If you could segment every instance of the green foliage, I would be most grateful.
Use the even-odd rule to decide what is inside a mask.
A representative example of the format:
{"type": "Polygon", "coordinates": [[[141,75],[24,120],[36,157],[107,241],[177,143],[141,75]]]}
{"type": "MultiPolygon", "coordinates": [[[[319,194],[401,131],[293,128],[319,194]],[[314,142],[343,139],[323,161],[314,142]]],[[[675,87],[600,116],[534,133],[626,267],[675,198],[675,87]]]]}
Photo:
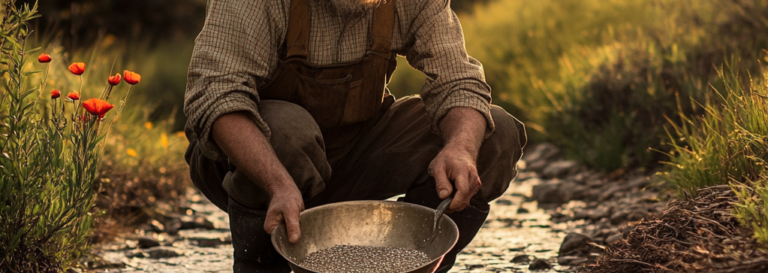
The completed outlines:
{"type": "MultiPolygon", "coordinates": [[[[87,249],[87,240],[93,226],[96,211],[93,207],[100,184],[97,180],[100,159],[103,148],[102,140],[107,133],[110,123],[97,115],[86,112],[80,100],[65,102],[63,97],[49,100],[44,98],[50,67],[57,62],[39,65],[33,56],[37,50],[26,50],[29,31],[28,21],[37,17],[37,6],[16,8],[12,0],[5,4],[2,25],[2,45],[0,59],[0,117],[0,214],[0,272],[60,272],[74,265],[76,261],[87,249]],[[46,72],[41,75],[38,71],[29,71],[35,67],[46,67],[46,72]]],[[[100,99],[107,100],[112,87],[102,88],[100,99]]],[[[124,106],[124,98],[119,105],[116,116],[124,106]]],[[[68,74],[70,78],[82,78],[68,74]]]]}
{"type": "Polygon", "coordinates": [[[756,80],[750,79],[747,83],[731,66],[727,72],[718,69],[723,85],[723,91],[710,90],[714,99],[702,106],[706,112],[700,116],[681,116],[682,124],[674,127],[669,136],[673,149],[669,156],[670,171],[662,174],[664,178],[682,192],[695,194],[697,188],[729,183],[740,201],[733,206],[733,213],[743,226],[753,228],[755,239],[764,244],[768,244],[768,73],[756,80]]]}
{"type": "Polygon", "coordinates": [[[743,226],[751,228],[754,232],[754,236],[762,245],[768,245],[768,175],[757,181],[752,181],[747,184],[733,184],[732,188],[739,199],[738,203],[734,204],[733,213],[743,226]]]}
{"type": "Polygon", "coordinates": [[[765,76],[744,86],[736,72],[731,71],[727,73],[721,72],[724,88],[721,92],[713,91],[713,101],[703,106],[705,113],[701,117],[681,115],[682,125],[674,126],[669,138],[673,147],[668,164],[673,168],[665,175],[666,179],[679,189],[694,193],[697,188],[727,183],[731,181],[741,182],[759,180],[766,172],[768,156],[768,106],[766,80],[765,76]]]}
{"type": "MultiPolygon", "coordinates": [[[[523,1],[494,1],[485,6],[476,6],[471,14],[460,14],[468,52],[484,64],[487,80],[493,89],[493,103],[500,105],[525,122],[532,141],[551,141],[563,148],[567,156],[604,171],[627,167],[652,166],[664,157],[648,148],[668,149],[663,144],[668,116],[676,116],[681,109],[686,114],[697,114],[703,111],[692,102],[707,100],[706,86],[710,83],[720,87],[714,66],[723,63],[727,56],[734,55],[746,60],[761,58],[761,51],[768,43],[766,35],[755,35],[768,31],[768,1],[706,0],[659,0],[643,1],[621,0],[557,0],[523,1]]],[[[396,93],[418,92],[420,75],[409,70],[397,71],[390,88],[396,93]]],[[[756,71],[752,61],[738,69],[756,71]]]]}

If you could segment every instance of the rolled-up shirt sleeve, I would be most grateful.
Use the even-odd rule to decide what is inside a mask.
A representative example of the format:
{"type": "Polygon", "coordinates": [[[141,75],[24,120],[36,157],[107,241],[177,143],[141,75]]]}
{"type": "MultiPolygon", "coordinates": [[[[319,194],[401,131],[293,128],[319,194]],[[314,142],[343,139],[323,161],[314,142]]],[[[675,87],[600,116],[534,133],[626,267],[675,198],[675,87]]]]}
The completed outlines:
{"type": "Polygon", "coordinates": [[[485,80],[483,69],[481,63],[467,54],[465,47],[463,34],[458,18],[449,7],[447,0],[426,0],[419,3],[423,7],[415,7],[419,12],[406,30],[412,35],[402,35],[414,39],[408,43],[412,45],[407,51],[406,57],[410,65],[426,74],[427,78],[420,92],[422,98],[426,106],[428,117],[432,119],[431,130],[440,135],[439,123],[449,110],[455,107],[467,107],[475,109],[483,115],[487,121],[486,138],[496,129],[490,112],[491,90],[485,80]]]}
{"type": "Polygon", "coordinates": [[[277,53],[280,29],[278,25],[271,26],[274,21],[266,7],[271,1],[209,0],[205,25],[196,40],[189,69],[184,104],[184,112],[187,117],[186,129],[197,142],[205,155],[214,159],[227,158],[211,136],[211,132],[214,121],[222,115],[234,112],[244,112],[249,114],[257,127],[269,138],[271,134],[269,128],[260,116],[258,110],[259,96],[256,88],[268,77],[271,67],[269,55],[277,53]]]}

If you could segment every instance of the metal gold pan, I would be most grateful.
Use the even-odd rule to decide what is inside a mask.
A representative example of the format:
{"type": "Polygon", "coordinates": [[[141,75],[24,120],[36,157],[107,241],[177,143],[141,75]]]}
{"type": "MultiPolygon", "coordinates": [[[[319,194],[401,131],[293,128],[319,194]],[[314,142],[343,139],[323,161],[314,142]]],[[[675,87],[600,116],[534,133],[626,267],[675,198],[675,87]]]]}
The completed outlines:
{"type": "Polygon", "coordinates": [[[456,224],[447,216],[441,217],[438,224],[437,235],[431,243],[427,243],[432,237],[432,228],[435,210],[427,207],[403,202],[381,201],[350,201],[325,205],[306,210],[300,214],[301,240],[294,244],[289,242],[284,223],[279,225],[272,234],[271,240],[277,251],[289,261],[291,267],[295,273],[320,273],[298,266],[309,254],[338,245],[357,245],[383,247],[397,247],[422,251],[430,258],[430,263],[406,273],[429,273],[434,272],[444,256],[455,244],[459,236],[456,224]]]}

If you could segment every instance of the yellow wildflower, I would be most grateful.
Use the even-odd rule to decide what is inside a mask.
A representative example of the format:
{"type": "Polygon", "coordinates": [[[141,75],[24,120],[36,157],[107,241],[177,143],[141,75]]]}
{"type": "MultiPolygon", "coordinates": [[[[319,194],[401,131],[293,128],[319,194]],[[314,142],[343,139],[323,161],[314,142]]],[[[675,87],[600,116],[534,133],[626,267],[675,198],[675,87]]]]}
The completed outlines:
{"type": "Polygon", "coordinates": [[[153,128],[153,124],[150,122],[146,122],[144,126],[147,130],[151,130],[153,128]]]}
{"type": "Polygon", "coordinates": [[[127,151],[126,151],[129,156],[136,157],[137,155],[137,154],[136,150],[132,149],[133,148],[128,148],[127,151]]]}
{"type": "Polygon", "coordinates": [[[160,143],[163,148],[167,150],[167,149],[169,146],[169,141],[167,136],[166,133],[162,133],[160,143]]]}

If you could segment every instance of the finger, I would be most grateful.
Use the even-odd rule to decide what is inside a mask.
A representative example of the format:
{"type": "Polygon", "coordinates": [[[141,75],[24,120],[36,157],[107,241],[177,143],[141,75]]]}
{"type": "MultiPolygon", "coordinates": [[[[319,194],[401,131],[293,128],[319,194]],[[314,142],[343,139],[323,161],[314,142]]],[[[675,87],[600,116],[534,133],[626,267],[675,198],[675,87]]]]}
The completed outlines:
{"type": "Polygon", "coordinates": [[[445,168],[441,165],[439,165],[432,169],[432,174],[435,179],[437,192],[440,199],[444,199],[448,197],[453,192],[453,187],[449,180],[445,168]]]}
{"type": "Polygon", "coordinates": [[[468,182],[468,176],[464,175],[457,176],[455,181],[456,189],[456,193],[452,202],[449,208],[453,211],[460,211],[464,209],[469,203],[469,201],[472,195],[471,194],[468,182]]]}
{"type": "Polygon", "coordinates": [[[272,210],[268,210],[266,219],[265,220],[264,227],[265,231],[269,234],[273,234],[272,233],[282,220],[282,214],[276,213],[272,210]]]}
{"type": "Polygon", "coordinates": [[[299,216],[299,212],[296,210],[290,210],[285,212],[284,216],[286,224],[289,240],[292,244],[298,242],[301,236],[300,227],[299,216]]]}
{"type": "Polygon", "coordinates": [[[471,191],[471,195],[472,197],[477,194],[482,187],[482,182],[476,172],[470,174],[471,180],[470,178],[471,191]]]}

